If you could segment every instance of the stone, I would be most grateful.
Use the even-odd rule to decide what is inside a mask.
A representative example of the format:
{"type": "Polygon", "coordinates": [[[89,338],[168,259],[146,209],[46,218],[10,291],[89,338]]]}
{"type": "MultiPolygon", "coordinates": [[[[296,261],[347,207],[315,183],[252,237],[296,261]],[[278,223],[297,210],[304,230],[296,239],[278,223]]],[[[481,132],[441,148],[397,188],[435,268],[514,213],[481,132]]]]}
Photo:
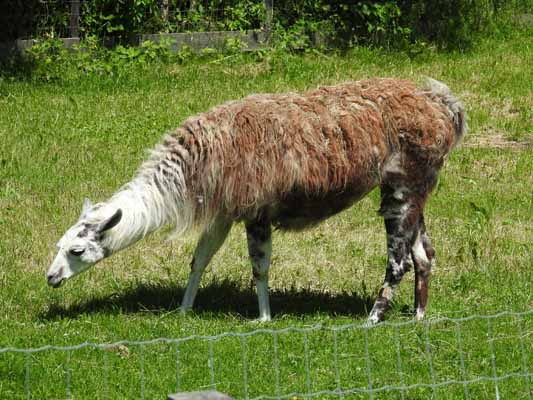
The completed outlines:
{"type": "Polygon", "coordinates": [[[217,391],[202,391],[200,392],[192,392],[172,394],[168,396],[168,400],[232,400],[232,398],[224,394],[217,391]]]}

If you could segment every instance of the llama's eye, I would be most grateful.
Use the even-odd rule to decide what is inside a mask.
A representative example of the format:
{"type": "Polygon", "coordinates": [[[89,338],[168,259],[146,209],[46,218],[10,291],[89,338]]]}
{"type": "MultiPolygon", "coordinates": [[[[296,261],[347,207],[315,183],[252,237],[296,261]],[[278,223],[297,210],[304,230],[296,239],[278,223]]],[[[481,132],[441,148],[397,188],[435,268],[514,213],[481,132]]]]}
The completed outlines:
{"type": "Polygon", "coordinates": [[[73,248],[74,249],[70,249],[69,252],[72,255],[78,257],[82,255],[84,253],[85,249],[73,248]]]}

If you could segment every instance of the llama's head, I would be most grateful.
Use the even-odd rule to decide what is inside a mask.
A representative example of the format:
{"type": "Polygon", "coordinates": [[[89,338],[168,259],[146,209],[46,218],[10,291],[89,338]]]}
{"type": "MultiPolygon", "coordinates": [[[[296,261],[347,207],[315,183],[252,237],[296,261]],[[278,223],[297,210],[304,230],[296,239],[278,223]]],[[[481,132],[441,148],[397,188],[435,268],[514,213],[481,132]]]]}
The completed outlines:
{"type": "Polygon", "coordinates": [[[88,269],[95,264],[109,255],[109,250],[105,245],[105,237],[108,232],[119,223],[122,217],[122,211],[107,204],[98,204],[93,206],[88,200],[85,200],[80,218],[63,236],[59,241],[57,245],[58,249],[58,253],[46,274],[48,283],[55,288],[59,287],[63,281],[76,275],[88,269]]]}

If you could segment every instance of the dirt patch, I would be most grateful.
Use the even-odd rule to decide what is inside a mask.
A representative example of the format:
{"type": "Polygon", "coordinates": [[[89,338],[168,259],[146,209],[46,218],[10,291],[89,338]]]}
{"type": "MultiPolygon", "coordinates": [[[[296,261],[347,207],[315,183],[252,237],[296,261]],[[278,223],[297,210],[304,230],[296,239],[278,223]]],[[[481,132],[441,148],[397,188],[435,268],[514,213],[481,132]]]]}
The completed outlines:
{"type": "Polygon", "coordinates": [[[516,24],[523,26],[532,26],[533,24],[533,14],[529,13],[525,13],[527,14],[518,15],[513,18],[516,24]]]}
{"type": "Polygon", "coordinates": [[[507,138],[501,133],[493,133],[488,135],[468,136],[465,139],[462,145],[463,147],[476,148],[502,148],[523,149],[533,147],[533,137],[528,140],[520,140],[522,141],[511,140],[507,138]]]}

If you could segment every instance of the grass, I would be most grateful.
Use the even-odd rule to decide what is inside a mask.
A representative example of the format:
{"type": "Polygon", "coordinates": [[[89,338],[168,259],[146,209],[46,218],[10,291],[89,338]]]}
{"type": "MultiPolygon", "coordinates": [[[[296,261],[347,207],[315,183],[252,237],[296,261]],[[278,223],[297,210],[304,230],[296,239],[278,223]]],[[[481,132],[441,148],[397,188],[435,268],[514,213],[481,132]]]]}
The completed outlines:
{"type": "MultiPolygon", "coordinates": [[[[300,55],[277,54],[237,56],[209,63],[193,61],[182,65],[149,65],[111,77],[103,76],[47,84],[0,80],[0,347],[33,348],[50,344],[58,346],[168,337],[172,338],[290,327],[333,326],[363,322],[383,278],[386,257],[383,224],[377,214],[379,193],[373,192],[354,207],[303,234],[275,234],[271,275],[273,322],[259,326],[250,322],[257,314],[243,228],[238,224],[206,273],[194,313],[182,317],[178,311],[194,246],[193,237],[165,243],[167,231],[157,234],[106,261],[57,290],[48,289],[44,276],[59,237],[77,218],[84,197],[101,201],[129,179],[158,138],[185,118],[224,101],[256,92],[297,90],[372,76],[393,76],[421,79],[425,74],[445,81],[467,104],[471,128],[462,147],[452,153],[426,211],[427,226],[438,251],[438,263],[431,282],[428,319],[532,310],[533,165],[532,138],[533,36],[530,29],[500,41],[488,40],[469,53],[427,53],[413,60],[401,54],[359,48],[345,55],[304,54],[300,55]]],[[[428,325],[411,323],[413,277],[411,273],[403,281],[387,320],[407,324],[396,327],[383,325],[368,331],[357,328],[280,333],[276,336],[277,359],[274,352],[274,335],[261,333],[246,337],[244,362],[242,337],[222,337],[215,340],[190,339],[181,343],[156,343],[144,347],[128,344],[107,349],[84,348],[68,352],[48,350],[28,355],[14,352],[0,353],[0,399],[104,398],[161,398],[176,389],[191,390],[215,386],[239,398],[326,390],[372,387],[408,385],[533,372],[533,316],[506,316],[490,321],[476,319],[457,324],[445,320],[428,325]]],[[[483,382],[377,393],[372,398],[495,398],[495,383],[483,382]]],[[[527,398],[533,380],[518,376],[497,382],[501,398],[527,398]]],[[[355,393],[347,398],[370,398],[366,393],[355,393]]]]}

